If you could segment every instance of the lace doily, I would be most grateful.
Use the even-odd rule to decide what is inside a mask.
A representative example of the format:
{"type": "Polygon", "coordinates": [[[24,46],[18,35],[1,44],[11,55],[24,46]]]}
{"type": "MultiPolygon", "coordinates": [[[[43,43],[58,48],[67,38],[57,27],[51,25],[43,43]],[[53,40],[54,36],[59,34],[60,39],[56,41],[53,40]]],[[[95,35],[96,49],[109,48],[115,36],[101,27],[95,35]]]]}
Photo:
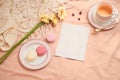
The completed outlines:
{"type": "Polygon", "coordinates": [[[60,6],[63,6],[68,9],[68,8],[72,8],[70,7],[74,6],[74,3],[71,2],[74,0],[13,0],[13,2],[12,15],[16,23],[17,27],[18,30],[22,32],[27,32],[39,22],[40,15],[43,14],[48,14],[55,13],[57,12],[57,8],[60,6]]]}

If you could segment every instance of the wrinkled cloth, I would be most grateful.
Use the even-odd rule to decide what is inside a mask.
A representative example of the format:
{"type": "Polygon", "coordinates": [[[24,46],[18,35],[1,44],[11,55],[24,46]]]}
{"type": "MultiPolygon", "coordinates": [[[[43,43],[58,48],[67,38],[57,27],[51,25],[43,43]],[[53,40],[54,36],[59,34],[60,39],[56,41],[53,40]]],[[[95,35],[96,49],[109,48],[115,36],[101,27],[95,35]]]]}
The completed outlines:
{"type": "MultiPolygon", "coordinates": [[[[91,28],[91,32],[89,37],[87,49],[85,59],[85,61],[80,61],[72,60],[61,57],[56,57],[54,56],[58,42],[62,23],[59,23],[55,28],[54,26],[54,31],[57,35],[57,39],[55,43],[49,44],[50,48],[51,48],[52,58],[49,64],[44,68],[39,70],[33,71],[34,70],[29,70],[23,67],[20,62],[18,57],[19,55],[20,48],[23,46],[21,45],[16,49],[13,52],[5,61],[4,63],[0,65],[0,80],[120,80],[120,21],[119,23],[116,27],[110,30],[100,32],[96,34],[93,34],[93,29],[89,22],[88,23],[87,14],[89,9],[92,4],[99,1],[103,1],[101,0],[91,0],[87,1],[81,0],[83,1],[77,1],[76,5],[67,11],[67,16],[64,21],[65,22],[74,24],[83,25],[87,26],[91,28]],[[79,15],[79,12],[82,11],[82,15],[79,15]],[[72,13],[76,14],[74,15],[76,16],[71,16],[72,13]],[[79,22],[78,18],[82,19],[79,22]]],[[[118,9],[120,12],[120,1],[118,0],[110,0],[108,1],[115,5],[118,9]]],[[[0,53],[0,54],[4,54],[5,53],[0,53]]]]}

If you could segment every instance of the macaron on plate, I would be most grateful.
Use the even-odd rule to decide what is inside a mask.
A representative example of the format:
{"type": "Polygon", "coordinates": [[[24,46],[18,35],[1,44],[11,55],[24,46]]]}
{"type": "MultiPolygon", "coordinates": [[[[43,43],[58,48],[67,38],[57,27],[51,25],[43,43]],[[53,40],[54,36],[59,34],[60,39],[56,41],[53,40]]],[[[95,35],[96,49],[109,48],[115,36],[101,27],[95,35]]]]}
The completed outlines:
{"type": "Polygon", "coordinates": [[[23,45],[20,51],[19,58],[22,65],[27,68],[30,69],[34,70],[43,68],[44,67],[48,64],[51,58],[51,55],[50,48],[47,43],[44,42],[40,40],[31,40],[29,41],[23,45]]]}

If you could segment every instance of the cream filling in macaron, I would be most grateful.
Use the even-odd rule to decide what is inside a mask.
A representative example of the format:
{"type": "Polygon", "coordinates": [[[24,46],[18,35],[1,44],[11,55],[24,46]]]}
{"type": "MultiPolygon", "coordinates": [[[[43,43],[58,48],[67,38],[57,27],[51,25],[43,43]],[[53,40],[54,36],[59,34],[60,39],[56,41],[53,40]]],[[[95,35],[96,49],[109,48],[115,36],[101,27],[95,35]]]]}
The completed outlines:
{"type": "Polygon", "coordinates": [[[26,58],[29,62],[33,62],[37,57],[37,55],[36,51],[32,50],[30,51],[28,51],[26,57],[26,58]]]}

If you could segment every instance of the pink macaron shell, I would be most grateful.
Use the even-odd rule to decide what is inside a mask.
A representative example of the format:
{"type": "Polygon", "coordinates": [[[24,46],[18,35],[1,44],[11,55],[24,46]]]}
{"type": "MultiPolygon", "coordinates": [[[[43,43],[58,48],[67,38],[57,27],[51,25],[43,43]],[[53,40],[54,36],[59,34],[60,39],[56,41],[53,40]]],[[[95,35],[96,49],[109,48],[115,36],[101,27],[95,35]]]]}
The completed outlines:
{"type": "Polygon", "coordinates": [[[43,56],[47,51],[47,49],[43,46],[38,46],[36,49],[36,51],[38,56],[43,56]]]}
{"type": "Polygon", "coordinates": [[[50,43],[54,42],[56,39],[56,37],[54,33],[53,32],[49,32],[46,36],[46,41],[50,43]]]}

